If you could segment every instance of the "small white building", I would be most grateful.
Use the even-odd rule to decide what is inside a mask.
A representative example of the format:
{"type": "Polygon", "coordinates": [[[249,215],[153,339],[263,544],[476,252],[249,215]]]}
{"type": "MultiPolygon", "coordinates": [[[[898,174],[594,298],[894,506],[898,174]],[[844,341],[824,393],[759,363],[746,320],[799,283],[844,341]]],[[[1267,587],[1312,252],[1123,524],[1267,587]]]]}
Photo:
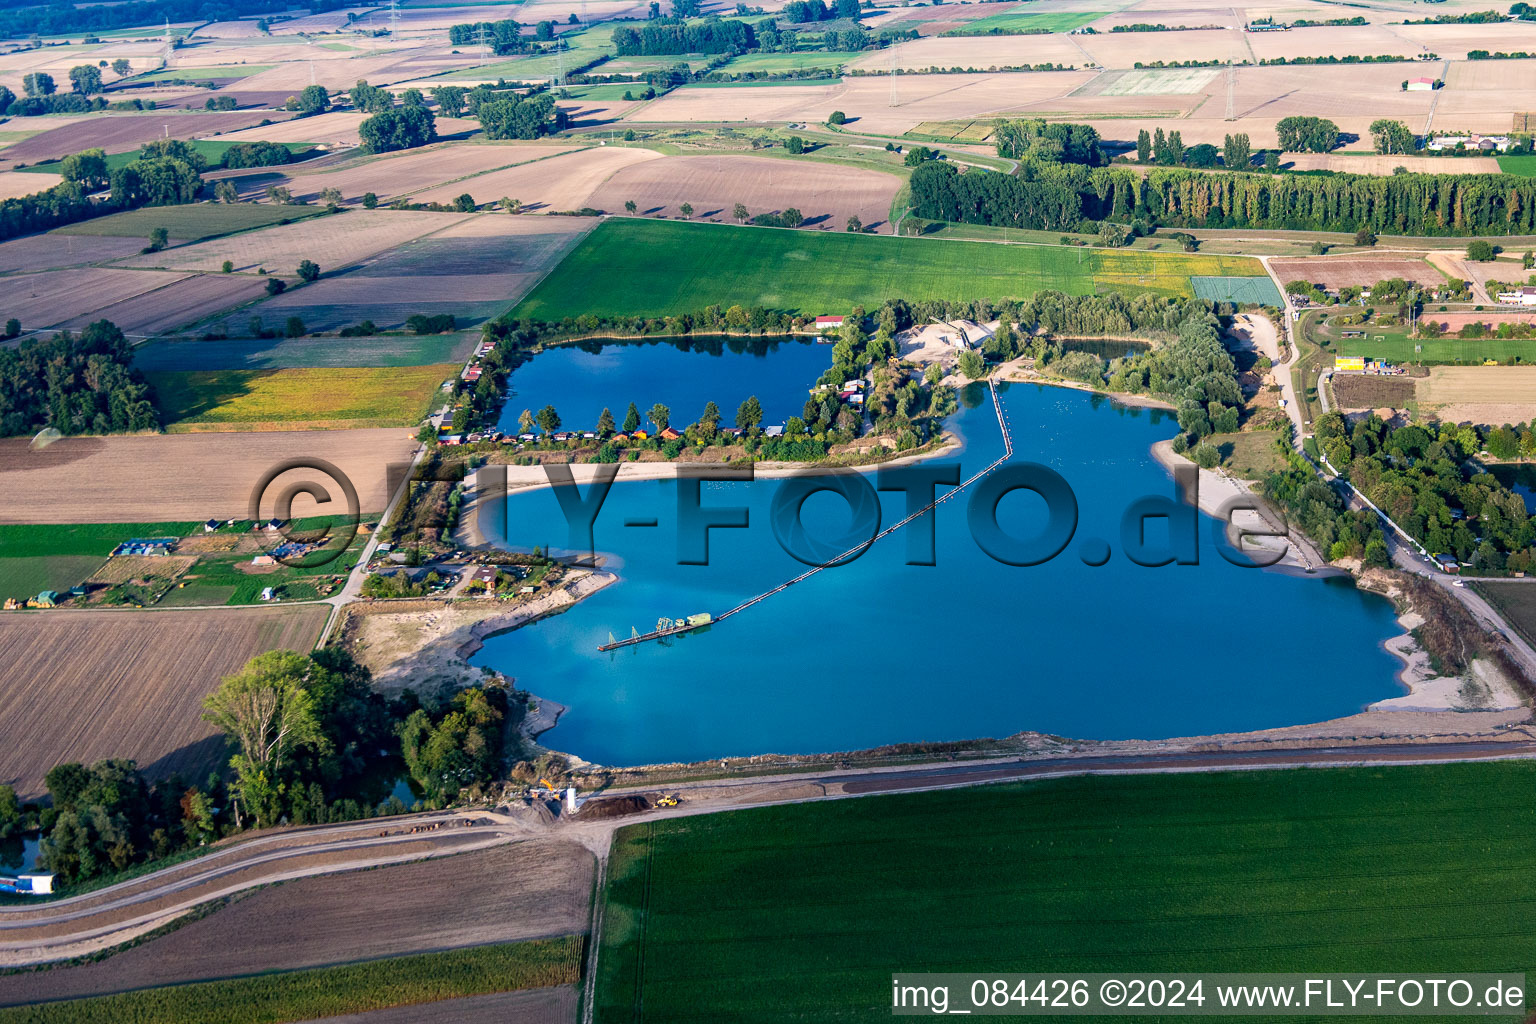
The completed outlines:
{"type": "Polygon", "coordinates": [[[1408,80],[1406,87],[1406,91],[1433,91],[1435,87],[1435,79],[1426,77],[1416,77],[1408,80]]]}
{"type": "Polygon", "coordinates": [[[1523,286],[1512,291],[1497,293],[1497,302],[1525,306],[1536,306],[1536,287],[1523,286]]]}

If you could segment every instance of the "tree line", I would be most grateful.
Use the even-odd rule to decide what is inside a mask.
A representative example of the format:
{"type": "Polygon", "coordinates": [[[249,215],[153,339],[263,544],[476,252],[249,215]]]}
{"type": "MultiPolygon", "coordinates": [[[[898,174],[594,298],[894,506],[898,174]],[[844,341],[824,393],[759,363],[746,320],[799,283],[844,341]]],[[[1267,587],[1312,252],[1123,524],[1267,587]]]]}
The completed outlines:
{"type": "Polygon", "coordinates": [[[743,53],[756,47],[756,35],[752,26],[745,22],[731,19],[709,18],[690,23],[679,20],[663,19],[648,21],[638,28],[621,26],[613,31],[612,39],[618,56],[677,55],[691,53],[713,54],[734,52],[743,53]]]}
{"type": "Polygon", "coordinates": [[[121,331],[108,320],[93,322],[77,334],[65,330],[46,340],[28,339],[15,348],[0,348],[0,436],[18,436],[51,427],[65,434],[122,432],[159,429],[159,418],[143,376],[132,368],[133,348],[121,331]]]}
{"type": "Polygon", "coordinates": [[[37,232],[115,212],[145,206],[183,204],[195,201],[203,183],[197,166],[184,157],[192,148],[179,140],[157,140],[143,149],[138,159],[108,172],[105,159],[65,162],[79,178],[65,181],[43,192],[0,200],[0,240],[37,232]],[[87,197],[87,192],[111,185],[110,198],[95,201],[87,197]]]}
{"type": "Polygon", "coordinates": [[[1096,221],[1107,219],[1123,223],[1138,219],[1154,225],[1218,228],[1248,227],[1295,230],[1357,231],[1394,235],[1530,234],[1536,231],[1536,179],[1497,175],[1426,174],[1297,176],[1250,173],[1209,174],[1182,168],[1139,169],[1120,166],[1092,168],[1028,160],[1014,176],[976,170],[961,174],[949,163],[929,162],[917,168],[909,179],[914,213],[921,218],[1050,230],[1097,230],[1096,221]]]}
{"type": "Polygon", "coordinates": [[[491,46],[496,54],[504,55],[522,52],[529,47],[521,33],[522,26],[515,20],[505,19],[492,22],[463,23],[451,25],[449,31],[450,43],[454,46],[469,46],[484,43],[491,46]]]}

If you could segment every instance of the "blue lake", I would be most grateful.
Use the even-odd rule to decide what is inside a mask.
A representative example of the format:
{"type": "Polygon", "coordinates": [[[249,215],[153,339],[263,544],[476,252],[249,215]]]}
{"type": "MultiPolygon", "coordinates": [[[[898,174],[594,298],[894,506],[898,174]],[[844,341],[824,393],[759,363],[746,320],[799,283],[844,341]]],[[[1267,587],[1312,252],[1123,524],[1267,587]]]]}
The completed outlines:
{"type": "MultiPolygon", "coordinates": [[[[1012,461],[1045,463],[1069,481],[1081,513],[1074,541],[1054,560],[1027,569],[998,563],[978,548],[967,527],[967,493],[935,509],[937,566],[907,566],[907,526],[844,567],[831,568],[723,623],[659,644],[600,654],[598,644],[655,627],[658,617],[722,611],[805,570],[777,544],[767,513],[779,480],[701,485],[704,506],[747,506],[750,528],[711,530],[708,566],[678,565],[677,485],[672,481],[616,484],[595,523],[595,544],[622,579],[557,617],[490,638],[474,660],[514,677],[518,686],[571,708],[544,742],[598,762],[620,764],[856,749],[894,742],[952,740],[1033,730],[1080,738],[1170,737],[1280,726],[1334,718],[1398,693],[1397,662],[1379,643],[1398,632],[1390,603],[1338,579],[1305,578],[1234,566],[1221,557],[1211,520],[1200,515],[1198,566],[1139,567],[1121,553],[1120,518],[1134,500],[1149,495],[1173,496],[1173,482],[1147,450],[1177,429],[1162,411],[1128,409],[1078,391],[1016,384],[1001,390],[1017,448],[1012,461]],[[1114,555],[1097,569],[1078,556],[1086,538],[1108,539],[1114,555]],[[625,520],[655,517],[656,528],[626,527],[625,520]]],[[[569,532],[551,490],[513,494],[506,503],[511,546],[565,545],[569,532]]],[[[984,389],[972,388],[952,424],[967,441],[957,460],[968,477],[1002,453],[1000,431],[984,389]]],[[[1019,491],[998,504],[998,522],[1014,537],[1033,537],[1045,522],[1042,501],[1019,491]]],[[[829,539],[847,529],[851,514],[840,498],[823,492],[804,502],[807,531],[829,539]]],[[[905,515],[902,493],[881,494],[884,525],[905,515]]]]}
{"type": "Polygon", "coordinates": [[[717,403],[726,426],[733,425],[738,404],[756,394],[764,410],[763,424],[782,424],[791,416],[801,415],[810,388],[831,364],[831,347],[808,341],[728,337],[570,344],[548,348],[514,370],[498,426],[503,432],[516,432],[520,412],[555,405],[565,430],[593,430],[605,406],[621,426],[629,403],[634,402],[642,418],[656,401],[667,406],[678,427],[697,421],[709,400],[717,403]]]}

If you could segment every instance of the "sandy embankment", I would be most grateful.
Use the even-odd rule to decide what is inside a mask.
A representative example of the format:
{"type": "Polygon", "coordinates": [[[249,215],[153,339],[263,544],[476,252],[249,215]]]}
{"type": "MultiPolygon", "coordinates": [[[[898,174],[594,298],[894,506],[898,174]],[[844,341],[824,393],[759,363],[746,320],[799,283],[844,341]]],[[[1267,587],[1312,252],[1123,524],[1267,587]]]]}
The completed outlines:
{"type": "MultiPolygon", "coordinates": [[[[349,645],[360,662],[372,670],[376,687],[393,694],[410,687],[421,693],[459,689],[477,684],[483,674],[466,660],[480,650],[487,636],[519,627],[568,608],[618,579],[617,575],[599,570],[575,569],[561,586],[532,600],[506,605],[503,601],[467,599],[450,602],[401,602],[406,606],[394,611],[386,604],[375,605],[355,614],[347,629],[349,645]]],[[[549,713],[558,717],[555,707],[549,713]]]]}
{"type": "MultiPolygon", "coordinates": [[[[1228,522],[1228,540],[1256,562],[1267,563],[1278,553],[1281,557],[1270,565],[1274,568],[1307,574],[1338,575],[1342,570],[1331,569],[1309,541],[1275,517],[1272,509],[1242,481],[1222,472],[1200,469],[1198,475],[1198,507],[1209,516],[1228,522]],[[1240,501],[1259,504],[1259,511],[1234,511],[1229,518],[1226,510],[1231,502],[1240,501]],[[1249,529],[1276,536],[1249,535],[1249,529]]],[[[1171,441],[1160,441],[1151,447],[1152,456],[1171,473],[1179,466],[1194,467],[1194,462],[1174,452],[1171,441]]]]}

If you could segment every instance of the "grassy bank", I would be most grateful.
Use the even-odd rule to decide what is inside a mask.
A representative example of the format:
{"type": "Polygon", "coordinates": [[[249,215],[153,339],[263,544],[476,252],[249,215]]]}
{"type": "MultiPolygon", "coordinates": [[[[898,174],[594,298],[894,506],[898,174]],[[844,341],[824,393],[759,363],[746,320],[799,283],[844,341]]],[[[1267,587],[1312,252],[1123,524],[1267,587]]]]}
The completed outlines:
{"type": "Polygon", "coordinates": [[[0,1010],[0,1024],[193,1024],[198,1021],[225,1024],[274,1024],[434,1002],[459,997],[575,983],[579,979],[583,940],[579,935],[562,938],[486,946],[327,968],[269,974],[232,980],[143,990],[108,996],[0,1010]]]}
{"type": "Polygon", "coordinates": [[[597,993],[597,1020],[888,1020],[891,971],[1381,971],[1433,971],[1454,963],[1515,972],[1536,969],[1536,937],[1528,926],[1536,880],[1526,868],[1536,837],[1536,810],[1528,800],[1536,766],[1512,762],[1478,765],[1099,777],[749,810],[628,827],[618,834],[610,863],[597,993]]]}
{"type": "Polygon", "coordinates": [[[1020,298],[1048,288],[1076,294],[1147,291],[1176,296],[1192,296],[1190,276],[1260,276],[1259,263],[1243,257],[1041,246],[1012,246],[802,230],[783,230],[622,218],[602,222],[514,311],[514,315],[549,320],[584,314],[657,316],[735,304],[817,313],[845,312],[859,303],[871,309],[888,298],[958,300],[1020,298]]]}

